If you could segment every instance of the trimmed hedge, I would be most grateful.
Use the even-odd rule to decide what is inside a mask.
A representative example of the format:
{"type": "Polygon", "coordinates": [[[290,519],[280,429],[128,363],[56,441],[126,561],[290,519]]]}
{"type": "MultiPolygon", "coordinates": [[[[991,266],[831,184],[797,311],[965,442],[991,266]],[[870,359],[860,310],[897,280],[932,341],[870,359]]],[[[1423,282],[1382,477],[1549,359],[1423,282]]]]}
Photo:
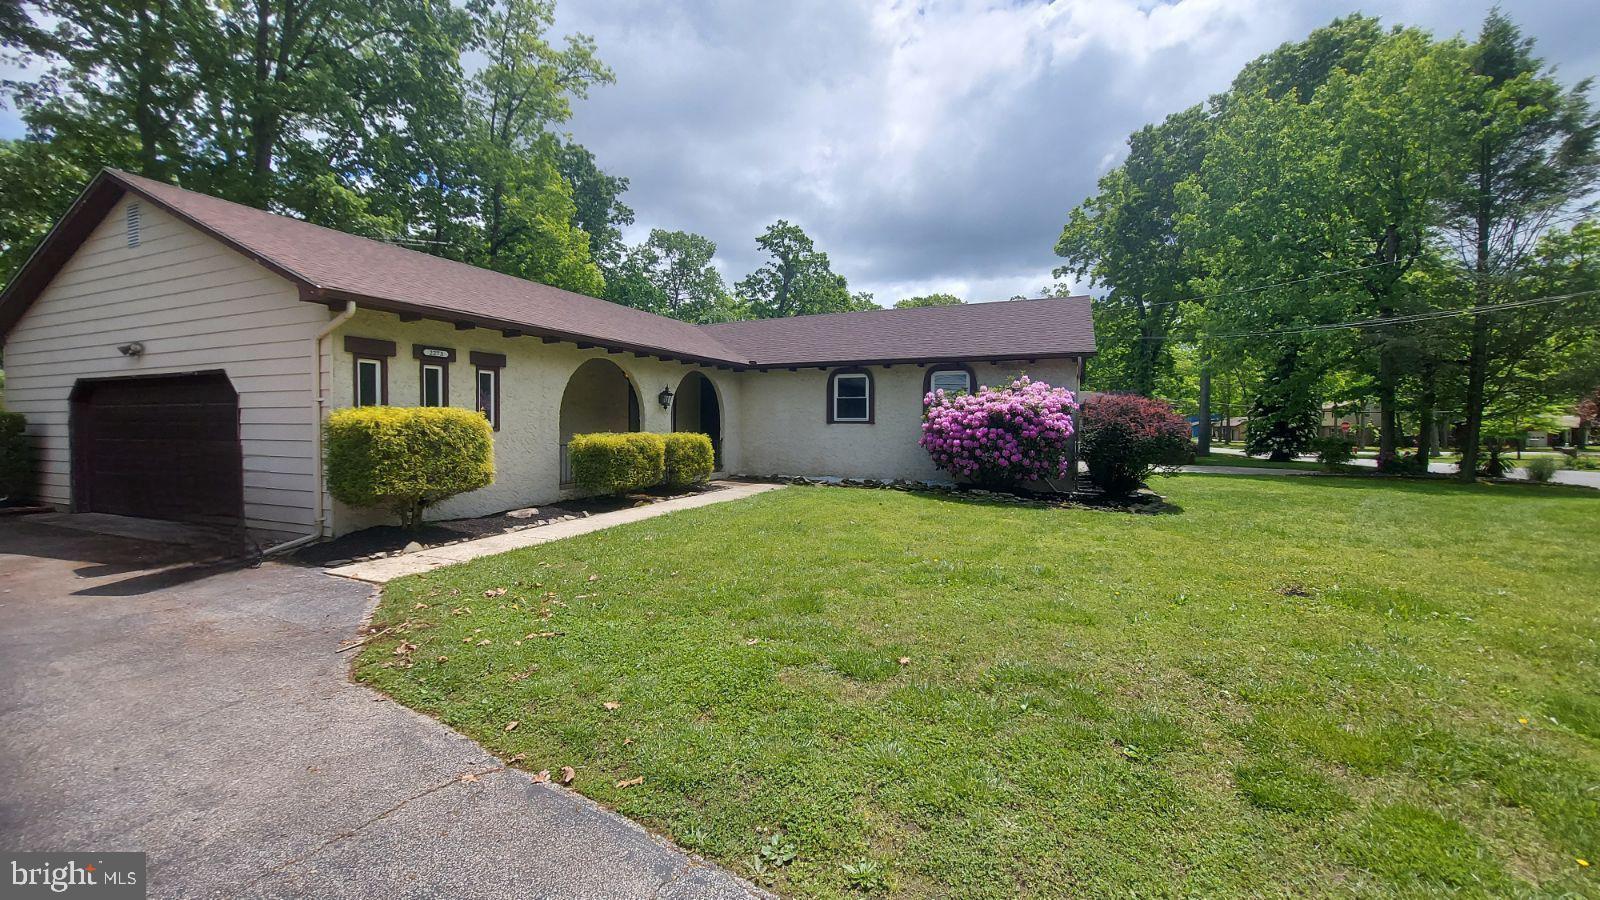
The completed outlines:
{"type": "Polygon", "coordinates": [[[483,414],[461,408],[364,407],[334,411],[325,427],[328,487],[333,498],[355,507],[386,507],[396,514],[406,528],[419,526],[424,509],[452,496],[484,487],[494,482],[493,432],[483,414]]]}
{"type": "Polygon", "coordinates": [[[714,469],[714,449],[709,436],[701,433],[675,432],[664,435],[665,445],[665,463],[664,482],[667,486],[677,488],[703,483],[708,480],[714,469]]]}
{"type": "Polygon", "coordinates": [[[665,440],[663,435],[649,432],[628,433],[597,433],[574,435],[568,445],[568,455],[575,480],[583,489],[602,494],[619,494],[655,486],[662,482],[665,474],[665,440]]]}
{"type": "Polygon", "coordinates": [[[32,497],[35,487],[35,474],[33,450],[26,436],[26,419],[21,413],[0,411],[0,499],[26,499],[32,497]]]}

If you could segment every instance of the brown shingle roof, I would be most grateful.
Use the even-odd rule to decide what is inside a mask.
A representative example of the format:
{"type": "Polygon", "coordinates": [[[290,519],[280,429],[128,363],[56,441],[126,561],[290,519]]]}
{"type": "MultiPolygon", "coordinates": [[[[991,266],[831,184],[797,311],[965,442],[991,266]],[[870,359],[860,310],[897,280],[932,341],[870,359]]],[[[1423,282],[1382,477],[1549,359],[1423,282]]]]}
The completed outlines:
{"type": "Polygon", "coordinates": [[[839,364],[858,362],[903,362],[1033,358],[1087,355],[1095,352],[1089,296],[1070,297],[816,315],[702,326],[707,333],[762,365],[839,364]]]}
{"type": "Polygon", "coordinates": [[[565,337],[586,338],[629,349],[661,350],[675,356],[731,363],[746,362],[695,326],[569,291],[326,228],[114,170],[109,175],[191,222],[335,297],[347,295],[428,311],[452,313],[467,319],[565,337]]]}
{"type": "Polygon", "coordinates": [[[299,285],[306,300],[331,303],[354,300],[363,306],[710,364],[745,366],[1034,358],[1090,354],[1095,350],[1087,297],[823,315],[700,327],[572,292],[329,229],[118,171],[102,170],[0,295],[0,337],[8,331],[125,191],[137,193],[299,285]]]}

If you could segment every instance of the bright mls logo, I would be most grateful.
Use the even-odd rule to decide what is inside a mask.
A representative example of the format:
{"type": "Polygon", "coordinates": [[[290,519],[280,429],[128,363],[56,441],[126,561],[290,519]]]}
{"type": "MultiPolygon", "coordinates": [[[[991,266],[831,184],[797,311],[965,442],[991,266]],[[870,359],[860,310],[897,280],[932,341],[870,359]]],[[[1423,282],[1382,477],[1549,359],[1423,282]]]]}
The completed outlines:
{"type": "Polygon", "coordinates": [[[8,890],[0,891],[5,898],[82,897],[100,900],[126,900],[146,897],[146,853],[38,853],[6,853],[9,866],[8,890]]]}

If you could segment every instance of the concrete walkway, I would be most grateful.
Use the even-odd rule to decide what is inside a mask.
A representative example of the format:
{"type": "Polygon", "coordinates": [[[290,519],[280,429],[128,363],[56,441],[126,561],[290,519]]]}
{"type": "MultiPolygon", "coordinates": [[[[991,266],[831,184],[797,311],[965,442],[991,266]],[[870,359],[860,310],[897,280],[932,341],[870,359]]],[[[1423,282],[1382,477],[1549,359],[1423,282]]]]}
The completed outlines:
{"type": "Polygon", "coordinates": [[[719,490],[591,516],[459,543],[430,548],[403,555],[355,563],[326,570],[329,574],[379,584],[401,577],[420,573],[482,557],[546,543],[632,522],[640,521],[678,511],[742,499],[785,486],[777,484],[719,482],[719,490]]]}

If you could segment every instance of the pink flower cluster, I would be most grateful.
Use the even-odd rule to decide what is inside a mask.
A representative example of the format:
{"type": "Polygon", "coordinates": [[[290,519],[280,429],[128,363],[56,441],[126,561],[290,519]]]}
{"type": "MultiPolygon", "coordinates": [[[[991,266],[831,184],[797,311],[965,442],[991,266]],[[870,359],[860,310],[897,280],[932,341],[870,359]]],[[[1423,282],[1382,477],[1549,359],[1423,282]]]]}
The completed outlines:
{"type": "Polygon", "coordinates": [[[1021,377],[1002,388],[982,387],[976,394],[931,392],[924,399],[926,409],[919,444],[928,451],[938,468],[983,484],[1003,486],[1048,478],[1064,477],[1070,473],[1069,442],[1074,432],[1073,415],[1079,405],[1071,391],[1021,377]]]}

